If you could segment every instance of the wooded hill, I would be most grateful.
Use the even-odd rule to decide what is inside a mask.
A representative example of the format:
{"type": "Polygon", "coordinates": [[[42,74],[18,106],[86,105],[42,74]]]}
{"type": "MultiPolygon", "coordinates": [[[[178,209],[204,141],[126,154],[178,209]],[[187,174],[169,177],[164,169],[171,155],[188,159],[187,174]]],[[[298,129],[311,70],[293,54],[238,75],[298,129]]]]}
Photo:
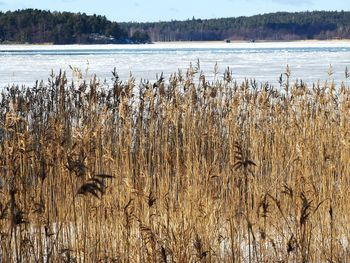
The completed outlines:
{"type": "Polygon", "coordinates": [[[134,30],[134,34],[129,36],[125,30],[121,29],[118,23],[109,21],[105,16],[94,15],[90,16],[83,13],[54,12],[32,9],[25,9],[12,12],[0,13],[0,42],[5,43],[43,43],[66,44],[72,44],[79,43],[83,44],[102,43],[144,43],[150,41],[145,34],[134,30]]]}
{"type": "Polygon", "coordinates": [[[292,13],[280,12],[246,17],[211,19],[192,19],[184,21],[178,21],[146,23],[119,23],[110,21],[104,16],[94,15],[90,16],[83,13],[54,12],[30,9],[0,13],[0,43],[45,43],[64,44],[123,43],[147,43],[153,41],[180,41],[243,40],[290,40],[313,39],[329,39],[350,38],[350,12],[333,12],[321,11],[292,13]]]}
{"type": "Polygon", "coordinates": [[[132,34],[136,31],[145,32],[149,35],[152,41],[200,41],[223,40],[290,40],[313,39],[321,39],[350,38],[350,12],[339,11],[341,12],[315,11],[313,12],[302,12],[292,13],[282,12],[265,14],[246,17],[211,19],[195,19],[183,21],[179,21],[148,23],[120,23],[121,28],[132,34]]]}

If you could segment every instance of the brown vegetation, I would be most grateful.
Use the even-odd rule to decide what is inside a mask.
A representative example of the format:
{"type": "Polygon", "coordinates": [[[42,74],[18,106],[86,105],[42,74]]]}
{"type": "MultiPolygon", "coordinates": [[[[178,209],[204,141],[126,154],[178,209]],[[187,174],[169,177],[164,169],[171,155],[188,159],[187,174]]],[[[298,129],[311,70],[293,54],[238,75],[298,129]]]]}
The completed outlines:
{"type": "Polygon", "coordinates": [[[71,84],[63,73],[53,77],[47,86],[37,85],[32,88],[11,87],[2,91],[0,104],[0,262],[333,262],[344,262],[350,258],[349,245],[350,209],[346,194],[350,192],[350,91],[346,84],[336,87],[332,81],[308,87],[303,83],[288,84],[289,70],[281,79],[281,87],[275,88],[250,81],[239,84],[234,82],[230,70],[226,71],[223,78],[215,76],[213,82],[207,82],[198,65],[185,72],[174,74],[166,82],[162,76],[156,83],[144,82],[137,85],[132,77],[124,83],[113,71],[114,85],[108,89],[94,79],[89,83],[71,84]]]}

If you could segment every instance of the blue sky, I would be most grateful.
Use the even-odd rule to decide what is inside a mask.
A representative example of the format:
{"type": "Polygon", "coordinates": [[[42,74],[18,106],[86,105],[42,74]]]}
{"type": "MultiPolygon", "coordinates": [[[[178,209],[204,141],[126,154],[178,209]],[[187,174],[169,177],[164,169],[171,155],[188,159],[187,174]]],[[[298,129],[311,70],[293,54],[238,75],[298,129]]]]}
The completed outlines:
{"type": "Polygon", "coordinates": [[[228,17],[247,16],[262,13],[281,11],[286,11],[341,10],[350,11],[350,5],[349,0],[246,0],[216,0],[212,1],[204,0],[127,0],[120,1],[112,0],[0,0],[0,10],[3,11],[27,8],[34,8],[58,11],[84,12],[88,14],[95,14],[104,15],[111,20],[120,22],[133,21],[145,22],[146,21],[165,21],[173,19],[182,20],[188,19],[193,17],[198,18],[213,18],[228,17]]]}

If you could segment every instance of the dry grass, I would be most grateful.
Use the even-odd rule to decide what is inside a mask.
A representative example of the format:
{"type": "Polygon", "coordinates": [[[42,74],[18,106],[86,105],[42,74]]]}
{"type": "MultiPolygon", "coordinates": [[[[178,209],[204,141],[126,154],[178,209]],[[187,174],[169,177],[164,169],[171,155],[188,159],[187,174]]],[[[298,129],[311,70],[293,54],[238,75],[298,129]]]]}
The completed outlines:
{"type": "Polygon", "coordinates": [[[281,87],[259,86],[255,82],[235,83],[229,70],[209,84],[198,66],[189,68],[188,72],[174,74],[166,83],[162,77],[155,83],[144,82],[137,85],[132,77],[122,82],[114,71],[114,87],[106,88],[95,79],[88,83],[73,84],[68,82],[64,74],[54,75],[47,86],[37,85],[32,88],[10,87],[1,94],[0,123],[0,262],[347,262],[350,257],[350,204],[347,198],[350,191],[350,89],[344,85],[337,87],[331,82],[307,87],[304,83],[289,84],[289,69],[281,78],[281,87]]]}

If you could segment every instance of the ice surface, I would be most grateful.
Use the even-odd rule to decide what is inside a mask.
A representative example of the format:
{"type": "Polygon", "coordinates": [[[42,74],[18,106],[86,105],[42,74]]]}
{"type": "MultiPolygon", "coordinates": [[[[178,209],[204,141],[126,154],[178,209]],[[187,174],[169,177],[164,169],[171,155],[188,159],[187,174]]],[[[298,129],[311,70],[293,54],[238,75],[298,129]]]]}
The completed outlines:
{"type": "Polygon", "coordinates": [[[112,68],[116,67],[121,79],[127,79],[131,71],[136,80],[147,79],[154,80],[157,74],[164,73],[166,78],[179,69],[186,69],[191,62],[195,63],[199,59],[203,71],[210,78],[213,74],[215,64],[217,61],[221,75],[228,66],[233,72],[235,79],[241,82],[245,78],[254,78],[258,81],[276,84],[280,74],[284,72],[288,64],[292,72],[291,80],[301,79],[308,83],[333,79],[337,82],[345,81],[344,71],[346,66],[350,67],[350,41],[302,41],[297,42],[230,43],[208,42],[201,43],[193,42],[160,43],[145,45],[0,45],[0,87],[15,84],[33,85],[37,79],[47,81],[51,70],[57,73],[60,69],[67,70],[67,77],[72,77],[73,73],[69,66],[81,69],[83,77],[91,77],[94,73],[102,80],[110,81],[112,68]],[[331,65],[334,73],[331,77],[326,74],[331,65]]]}

